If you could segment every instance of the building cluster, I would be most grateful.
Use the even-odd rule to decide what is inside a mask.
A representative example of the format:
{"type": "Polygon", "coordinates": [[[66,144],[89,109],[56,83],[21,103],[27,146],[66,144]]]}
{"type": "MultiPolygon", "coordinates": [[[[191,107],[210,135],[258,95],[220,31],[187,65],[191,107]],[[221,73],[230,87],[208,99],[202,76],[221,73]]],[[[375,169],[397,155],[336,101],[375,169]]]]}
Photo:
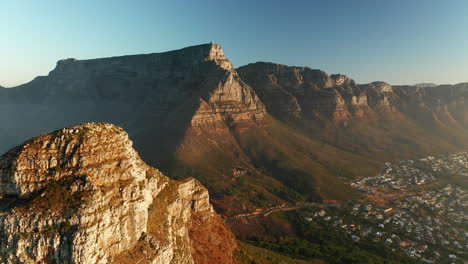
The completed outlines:
{"type": "Polygon", "coordinates": [[[423,212],[418,214],[419,208],[411,206],[407,207],[400,201],[395,203],[393,207],[387,208],[378,208],[370,204],[352,204],[343,206],[339,209],[321,209],[306,215],[305,220],[311,222],[315,222],[319,224],[328,225],[343,231],[348,234],[353,241],[358,242],[362,240],[369,240],[375,243],[379,243],[395,250],[400,250],[409,256],[420,260],[425,263],[439,263],[447,261],[452,261],[448,263],[464,263],[461,261],[466,260],[466,253],[468,249],[468,231],[459,229],[459,225],[452,223],[449,219],[431,215],[423,212]],[[458,261],[454,261],[454,256],[458,261]]]}
{"type": "Polygon", "coordinates": [[[458,153],[448,154],[435,157],[431,156],[417,160],[405,160],[392,163],[389,162],[385,163],[386,168],[380,175],[361,178],[350,185],[361,192],[370,193],[378,192],[379,188],[387,188],[396,191],[403,191],[417,186],[421,186],[435,181],[448,175],[455,175],[461,178],[468,178],[468,152],[460,152],[458,153]]]}
{"type": "Polygon", "coordinates": [[[429,157],[418,160],[408,160],[391,163],[386,163],[386,168],[381,175],[359,179],[351,184],[355,188],[370,195],[386,190],[396,194],[389,202],[386,207],[381,207],[371,204],[361,204],[351,203],[336,210],[318,210],[308,215],[305,220],[333,226],[344,231],[349,234],[351,239],[356,242],[364,239],[383,244],[396,250],[401,250],[410,257],[416,258],[425,263],[463,263],[468,260],[468,213],[468,197],[466,189],[462,184],[452,183],[447,179],[457,179],[459,183],[467,180],[468,175],[468,151],[436,157],[429,157]]]}

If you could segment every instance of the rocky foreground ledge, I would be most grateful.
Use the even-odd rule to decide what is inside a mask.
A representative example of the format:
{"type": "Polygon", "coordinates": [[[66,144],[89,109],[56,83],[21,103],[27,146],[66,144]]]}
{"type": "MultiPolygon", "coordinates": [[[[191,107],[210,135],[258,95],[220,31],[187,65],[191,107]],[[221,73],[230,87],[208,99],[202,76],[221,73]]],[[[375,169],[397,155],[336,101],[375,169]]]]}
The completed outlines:
{"type": "Polygon", "coordinates": [[[191,178],[181,182],[170,180],[156,169],[145,164],[133,148],[131,140],[123,129],[107,123],[89,123],[78,126],[66,128],[30,140],[4,154],[0,159],[0,263],[235,263],[233,252],[235,248],[235,239],[212,208],[207,191],[200,183],[191,178]]]}

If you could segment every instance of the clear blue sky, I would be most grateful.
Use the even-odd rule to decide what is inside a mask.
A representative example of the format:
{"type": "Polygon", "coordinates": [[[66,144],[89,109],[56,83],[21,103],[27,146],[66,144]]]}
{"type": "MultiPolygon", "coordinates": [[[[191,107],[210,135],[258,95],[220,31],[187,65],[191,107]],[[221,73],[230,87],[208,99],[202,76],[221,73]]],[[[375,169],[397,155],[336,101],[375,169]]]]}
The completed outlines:
{"type": "Polygon", "coordinates": [[[79,0],[75,1],[53,0],[0,0],[0,86],[14,86],[28,81],[39,75],[45,75],[54,68],[57,60],[72,57],[81,59],[143,53],[160,52],[213,41],[222,45],[226,54],[237,67],[251,62],[264,61],[318,68],[330,73],[343,73],[355,79],[360,83],[381,80],[394,84],[411,84],[419,82],[455,83],[468,81],[468,0],[462,0],[282,0],[233,0],[229,1],[215,0],[160,1],[156,0],[79,0]]]}

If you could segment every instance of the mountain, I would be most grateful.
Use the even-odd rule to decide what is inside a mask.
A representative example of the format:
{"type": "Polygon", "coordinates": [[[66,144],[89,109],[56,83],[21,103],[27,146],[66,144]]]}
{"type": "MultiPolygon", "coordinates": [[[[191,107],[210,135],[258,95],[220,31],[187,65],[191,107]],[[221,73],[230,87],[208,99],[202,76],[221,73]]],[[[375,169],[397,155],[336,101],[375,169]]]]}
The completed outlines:
{"type": "Polygon", "coordinates": [[[90,123],[55,131],[30,140],[4,154],[0,159],[0,206],[0,262],[5,263],[133,263],[146,260],[152,263],[235,263],[233,253],[236,243],[232,235],[210,205],[208,191],[193,178],[178,182],[169,179],[156,169],[146,165],[132,147],[132,143],[125,131],[113,125],[102,123],[90,123]]]}
{"type": "Polygon", "coordinates": [[[343,75],[328,75],[324,72],[304,67],[292,67],[277,64],[260,62],[242,67],[237,69],[243,80],[253,87],[260,97],[265,103],[269,112],[279,118],[284,119],[289,116],[300,118],[342,121],[348,120],[352,117],[368,117],[381,112],[391,112],[395,111],[394,105],[395,97],[391,86],[382,82],[377,82],[362,86],[358,86],[353,80],[343,75]]]}
{"type": "Polygon", "coordinates": [[[404,151],[405,155],[420,155],[425,152],[435,152],[446,151],[458,145],[466,146],[468,142],[466,116],[468,109],[465,103],[468,86],[464,83],[452,86],[440,86],[428,88],[420,88],[408,86],[392,86],[383,82],[359,85],[344,75],[328,75],[321,71],[303,67],[292,67],[269,63],[255,63],[237,69],[243,80],[253,87],[267,107],[267,111],[279,119],[291,123],[295,123],[307,130],[306,135],[317,137],[347,150],[374,158],[385,157],[390,160],[404,151]],[[439,142],[430,146],[429,142],[439,142]]]}
{"type": "Polygon", "coordinates": [[[381,81],[362,85],[343,75],[328,75],[323,71],[262,62],[251,64],[235,69],[218,44],[211,43],[169,52],[88,60],[67,59],[58,62],[56,68],[46,76],[38,77],[29,83],[10,89],[0,89],[0,121],[5,125],[1,127],[0,150],[5,150],[34,135],[65,126],[88,122],[110,122],[123,127],[135,142],[135,147],[146,162],[157,167],[170,177],[176,179],[192,176],[198,179],[209,189],[214,206],[223,215],[230,216],[284,203],[294,203],[300,201],[345,200],[360,196],[348,183],[357,176],[374,175],[382,168],[384,161],[421,156],[431,153],[444,153],[466,148],[468,144],[467,84],[421,88],[410,86],[392,86],[381,81]]]}
{"type": "MultiPolygon", "coordinates": [[[[2,121],[9,123],[8,128],[14,130],[15,137],[27,138],[31,136],[31,128],[36,127],[34,133],[47,131],[49,127],[60,127],[74,124],[81,121],[107,121],[120,124],[127,128],[133,137],[150,137],[154,140],[159,130],[163,130],[165,136],[170,135],[172,140],[163,139],[160,143],[173,152],[173,142],[181,141],[179,127],[185,128],[194,125],[209,124],[256,119],[261,119],[264,114],[264,107],[253,91],[242,82],[223,53],[219,45],[211,43],[166,53],[117,57],[104,59],[84,60],[67,59],[58,62],[56,67],[48,76],[38,77],[31,82],[12,89],[0,90],[0,97],[3,110],[2,121]]],[[[145,152],[150,150],[143,149],[143,156],[149,156],[145,152]]],[[[2,150],[6,144],[2,141],[2,150]]]]}

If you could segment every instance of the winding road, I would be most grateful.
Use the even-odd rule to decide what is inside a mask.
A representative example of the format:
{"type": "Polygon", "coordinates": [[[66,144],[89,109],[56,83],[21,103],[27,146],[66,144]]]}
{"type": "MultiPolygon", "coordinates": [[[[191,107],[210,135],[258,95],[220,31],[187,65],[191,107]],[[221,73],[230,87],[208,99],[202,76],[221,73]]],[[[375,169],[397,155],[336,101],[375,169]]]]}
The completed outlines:
{"type": "Polygon", "coordinates": [[[280,206],[272,207],[262,211],[257,211],[250,213],[244,214],[240,214],[225,220],[225,223],[228,223],[237,220],[245,218],[249,218],[259,216],[267,216],[271,214],[272,213],[279,211],[285,211],[296,210],[301,208],[310,207],[338,207],[341,205],[338,203],[306,203],[302,204],[289,206],[280,206]]]}

